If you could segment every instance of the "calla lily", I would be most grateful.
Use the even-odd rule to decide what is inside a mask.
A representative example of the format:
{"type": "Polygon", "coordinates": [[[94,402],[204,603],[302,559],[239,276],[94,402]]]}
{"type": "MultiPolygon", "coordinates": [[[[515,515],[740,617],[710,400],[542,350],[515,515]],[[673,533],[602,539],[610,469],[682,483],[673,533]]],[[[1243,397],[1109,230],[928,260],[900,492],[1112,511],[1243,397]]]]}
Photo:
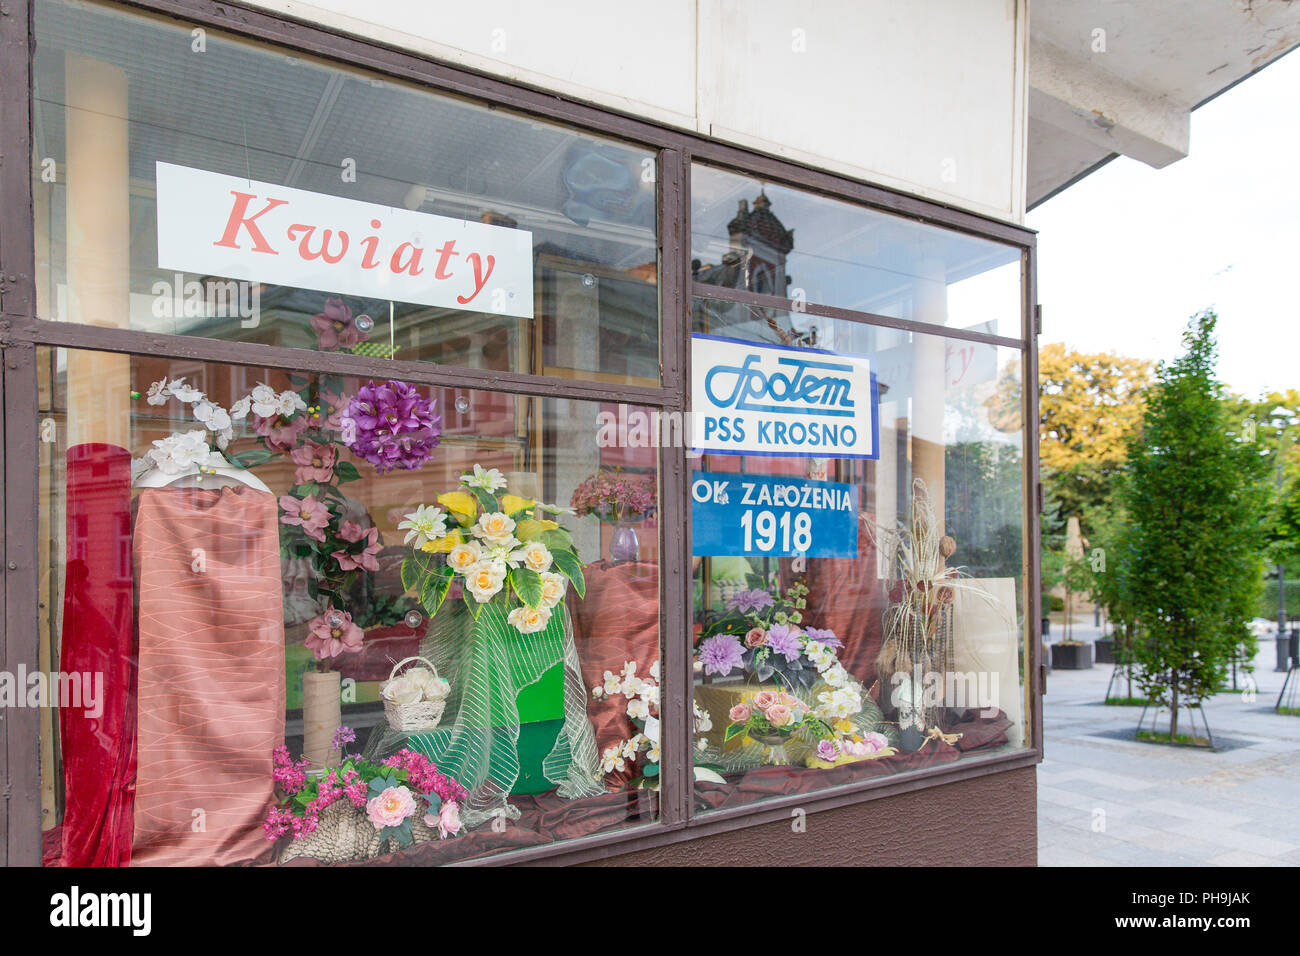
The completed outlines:
{"type": "Polygon", "coordinates": [[[437,501],[453,514],[465,516],[468,520],[461,522],[469,525],[477,517],[478,508],[476,500],[468,493],[457,491],[444,493],[438,496],[437,501]]]}

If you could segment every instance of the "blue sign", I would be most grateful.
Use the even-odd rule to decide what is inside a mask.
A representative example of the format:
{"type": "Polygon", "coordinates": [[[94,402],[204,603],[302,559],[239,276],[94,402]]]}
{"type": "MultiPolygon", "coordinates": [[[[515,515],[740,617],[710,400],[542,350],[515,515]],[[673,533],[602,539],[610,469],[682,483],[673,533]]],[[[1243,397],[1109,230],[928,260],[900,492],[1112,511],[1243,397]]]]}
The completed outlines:
{"type": "Polygon", "coordinates": [[[799,478],[728,473],[693,472],[691,485],[693,554],[697,556],[791,556],[856,558],[858,554],[858,490],[856,485],[799,478]]]}

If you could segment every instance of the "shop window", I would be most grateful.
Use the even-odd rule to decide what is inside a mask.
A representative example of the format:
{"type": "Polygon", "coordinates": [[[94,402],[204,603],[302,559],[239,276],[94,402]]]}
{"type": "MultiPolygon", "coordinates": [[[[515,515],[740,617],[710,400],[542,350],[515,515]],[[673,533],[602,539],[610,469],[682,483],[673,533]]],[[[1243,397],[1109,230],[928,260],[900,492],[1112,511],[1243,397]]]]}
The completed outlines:
{"type": "Polygon", "coordinates": [[[1020,352],[1006,347],[718,300],[696,299],[694,310],[693,385],[697,457],[692,477],[695,706],[700,727],[695,754],[696,805],[703,812],[998,754],[1026,746],[1024,555],[1024,463],[1020,352]]]}
{"type": "Polygon", "coordinates": [[[1019,248],[929,225],[816,194],[697,164],[692,171],[692,249],[694,281],[709,285],[764,294],[872,314],[1016,338],[1021,338],[1022,273],[1019,248]]]}
{"type": "Polygon", "coordinates": [[[40,666],[58,692],[43,713],[41,773],[47,864],[267,864],[304,856],[336,863],[404,854],[407,862],[448,862],[652,823],[658,818],[659,553],[657,452],[626,461],[603,446],[601,403],[45,347],[38,349],[41,429],[38,521],[41,564],[40,666]]]}
{"type": "Polygon", "coordinates": [[[57,321],[504,371],[645,385],[660,383],[655,153],[220,34],[90,3],[42,0],[36,4],[34,188],[40,317],[57,321]]]}

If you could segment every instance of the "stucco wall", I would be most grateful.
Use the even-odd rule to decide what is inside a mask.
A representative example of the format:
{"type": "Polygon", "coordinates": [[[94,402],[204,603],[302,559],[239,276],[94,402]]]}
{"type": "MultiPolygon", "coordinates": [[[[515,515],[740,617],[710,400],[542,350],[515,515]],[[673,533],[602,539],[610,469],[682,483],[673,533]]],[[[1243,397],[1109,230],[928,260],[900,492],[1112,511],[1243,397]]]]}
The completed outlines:
{"type": "Polygon", "coordinates": [[[432,0],[244,0],[249,3],[410,50],[823,168],[1016,222],[1023,216],[1027,45],[1026,0],[926,0],[921,4],[893,0],[824,0],[795,4],[777,0],[571,0],[562,3],[486,0],[471,4],[432,0]]]}

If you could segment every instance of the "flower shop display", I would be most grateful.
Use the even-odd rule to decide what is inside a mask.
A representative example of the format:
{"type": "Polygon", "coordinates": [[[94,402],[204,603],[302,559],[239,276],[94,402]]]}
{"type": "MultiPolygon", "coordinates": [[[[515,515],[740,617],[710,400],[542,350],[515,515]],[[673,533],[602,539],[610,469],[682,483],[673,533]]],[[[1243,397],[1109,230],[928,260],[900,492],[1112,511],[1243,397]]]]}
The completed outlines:
{"type": "Polygon", "coordinates": [[[408,657],[396,663],[391,670],[389,680],[382,685],[380,692],[389,726],[399,731],[414,732],[436,729],[443,714],[450,689],[449,682],[439,676],[433,664],[419,657],[408,657]],[[422,662],[426,667],[412,669],[397,677],[398,669],[412,662],[422,662]]]}
{"type": "Polygon", "coordinates": [[[797,580],[780,596],[760,587],[738,590],[727,602],[726,611],[712,620],[701,633],[696,650],[697,669],[706,682],[696,685],[695,695],[712,715],[726,714],[729,722],[714,742],[724,753],[723,765],[734,769],[757,759],[766,763],[796,762],[823,741],[845,745],[859,743],[864,732],[885,732],[878,709],[839,661],[836,652],[843,644],[832,630],[803,625],[808,588],[797,580]],[[799,744],[793,756],[786,747],[793,742],[799,744]],[[745,746],[748,741],[763,749],[745,746]]]}
{"type": "Polygon", "coordinates": [[[473,826],[501,812],[517,817],[518,810],[505,804],[509,794],[556,789],[567,798],[601,793],[594,733],[586,716],[584,690],[565,599],[581,600],[587,587],[572,534],[549,516],[568,510],[507,492],[502,472],[477,464],[461,477],[460,486],[407,514],[399,526],[412,553],[401,567],[402,582],[430,618],[430,628],[419,650],[451,684],[446,718],[434,732],[409,733],[394,727],[372,738],[367,751],[375,754],[400,745],[424,753],[469,789],[465,818],[473,826]]]}
{"type": "Polygon", "coordinates": [[[634,526],[653,514],[657,505],[657,484],[654,474],[625,473],[620,470],[601,469],[580,483],[571,497],[570,505],[578,516],[596,515],[601,521],[615,525],[611,540],[610,559],[616,563],[638,560],[640,543],[634,526]]]}
{"type": "MultiPolygon", "coordinates": [[[[294,761],[284,746],[275,749],[273,775],[281,802],[271,809],[263,826],[267,839],[291,838],[278,855],[280,864],[296,857],[311,857],[323,863],[339,863],[366,859],[418,843],[454,837],[463,830],[459,811],[467,795],[463,787],[442,772],[422,754],[404,749],[376,762],[350,753],[322,773],[313,774],[306,758],[294,761]]],[[[336,750],[355,741],[355,733],[343,726],[336,734],[336,750]]]]}
{"type": "MultiPolygon", "coordinates": [[[[362,477],[348,453],[374,465],[378,473],[422,467],[438,443],[441,427],[431,401],[403,382],[369,383],[349,398],[339,376],[290,376],[291,388],[278,391],[261,382],[227,410],[181,379],[156,381],[147,392],[148,403],[160,406],[176,399],[190,406],[195,420],[204,426],[154,442],[154,449],[134,468],[141,472],[154,468],[177,474],[240,474],[279,459],[293,465],[293,485],[278,498],[281,560],[290,593],[285,595],[285,625],[304,628],[303,645],[314,666],[301,675],[305,751],[317,768],[335,758],[328,745],[341,720],[341,661],[361,650],[366,630],[423,620],[416,601],[377,593],[373,583],[384,541],[363,505],[346,494],[343,486],[362,477]],[[232,446],[241,422],[263,446],[235,452],[232,446]]],[[[353,336],[356,324],[343,300],[331,299],[312,323],[322,337],[340,346],[353,336]]]]}
{"type": "Polygon", "coordinates": [[[898,528],[886,529],[869,522],[867,531],[889,564],[889,604],[884,615],[884,640],[876,663],[887,712],[896,712],[904,751],[919,750],[927,731],[941,723],[945,685],[953,671],[953,605],[958,590],[990,603],[996,599],[973,583],[960,568],[946,566],[957,547],[954,539],[942,533],[924,480],[914,479],[910,514],[898,528]]]}

